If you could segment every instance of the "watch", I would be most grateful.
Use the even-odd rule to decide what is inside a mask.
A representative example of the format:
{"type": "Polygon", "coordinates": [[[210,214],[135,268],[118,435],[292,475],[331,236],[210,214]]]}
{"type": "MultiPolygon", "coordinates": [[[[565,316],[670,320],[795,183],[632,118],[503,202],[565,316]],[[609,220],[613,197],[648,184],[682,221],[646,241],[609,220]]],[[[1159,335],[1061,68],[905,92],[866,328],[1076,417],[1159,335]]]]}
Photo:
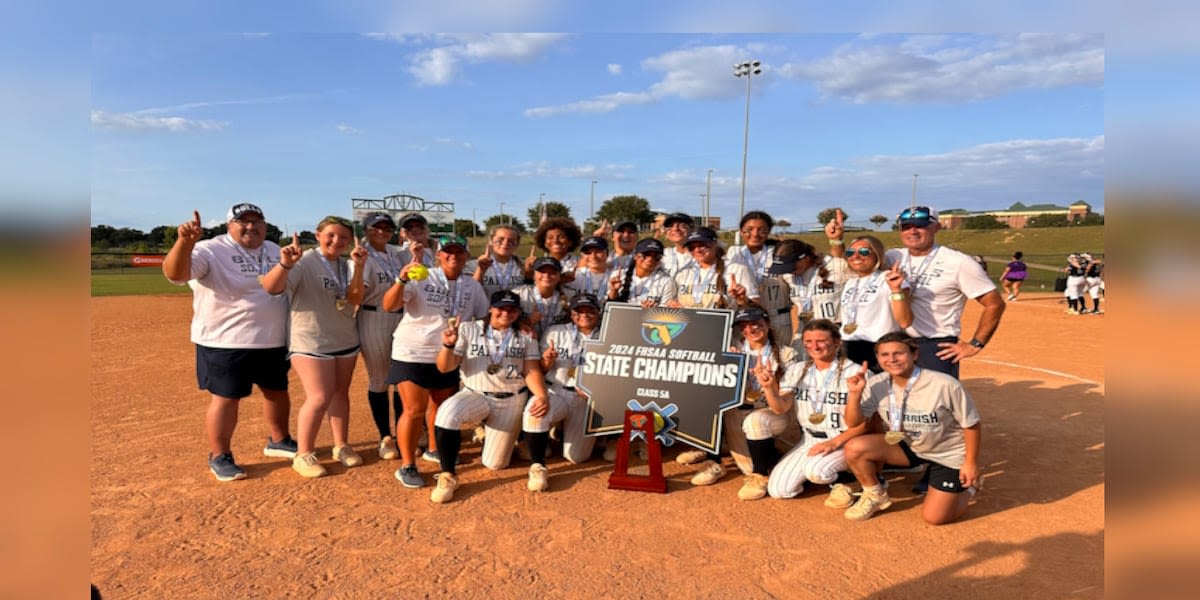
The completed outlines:
{"type": "Polygon", "coordinates": [[[394,280],[394,284],[403,286],[407,284],[409,280],[402,279],[398,274],[394,280]]]}
{"type": "Polygon", "coordinates": [[[970,345],[979,349],[983,349],[985,346],[985,344],[977,339],[973,338],[969,342],[970,345]]]}

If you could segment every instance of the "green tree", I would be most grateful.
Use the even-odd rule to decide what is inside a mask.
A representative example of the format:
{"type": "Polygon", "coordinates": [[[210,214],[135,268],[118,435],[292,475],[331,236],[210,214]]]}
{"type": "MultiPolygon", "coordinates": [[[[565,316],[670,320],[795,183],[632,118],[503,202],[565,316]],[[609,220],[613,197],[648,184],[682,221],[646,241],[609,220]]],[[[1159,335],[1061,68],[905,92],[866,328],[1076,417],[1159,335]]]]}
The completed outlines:
{"type": "Polygon", "coordinates": [[[782,218],[775,221],[775,225],[781,232],[786,233],[793,224],[787,219],[782,218]]]}
{"type": "Polygon", "coordinates": [[[604,202],[597,212],[597,218],[602,221],[607,220],[613,224],[625,220],[632,220],[640,226],[647,224],[653,221],[654,216],[650,209],[650,204],[648,200],[635,195],[625,195],[621,196],[615,196],[604,202]]]}
{"type": "MultiPolygon", "coordinates": [[[[315,245],[317,242],[316,237],[314,232],[306,230],[299,231],[299,242],[303,245],[315,245]]],[[[290,240],[287,241],[290,243],[290,240]]]]}
{"type": "Polygon", "coordinates": [[[495,225],[503,223],[511,225],[523,234],[527,232],[527,229],[523,223],[513,218],[513,215],[507,214],[503,215],[497,214],[485,219],[484,224],[485,229],[489,230],[495,225]]]}
{"type": "Polygon", "coordinates": [[[994,217],[987,215],[975,215],[964,220],[963,225],[964,229],[978,230],[995,229],[1005,229],[1009,228],[1008,224],[998,220],[994,217]]]}
{"type": "Polygon", "coordinates": [[[464,237],[471,237],[475,235],[476,225],[472,220],[464,219],[455,219],[454,224],[454,230],[455,234],[464,237]]]}
{"type": "MultiPolygon", "coordinates": [[[[551,201],[544,202],[547,218],[556,217],[560,217],[571,218],[570,208],[563,203],[551,201]]],[[[541,211],[541,202],[528,209],[528,222],[531,229],[535,229],[540,225],[541,211]]]]}
{"type": "Polygon", "coordinates": [[[1105,221],[1104,215],[1099,213],[1089,213],[1075,223],[1078,225],[1090,226],[1099,225],[1104,225],[1105,221]]]}
{"type": "MultiPolygon", "coordinates": [[[[827,208],[819,212],[817,216],[818,222],[822,225],[824,225],[835,218],[839,207],[833,207],[831,208],[827,208]]],[[[842,210],[844,220],[849,220],[849,214],[842,210]]]]}
{"type": "Polygon", "coordinates": [[[874,224],[877,230],[881,226],[886,223],[890,220],[887,216],[880,214],[876,214],[869,219],[870,222],[874,224]]]}
{"type": "Polygon", "coordinates": [[[1062,227],[1067,226],[1069,222],[1066,215],[1062,214],[1042,213],[1029,218],[1025,227],[1035,228],[1050,227],[1062,227]]]}

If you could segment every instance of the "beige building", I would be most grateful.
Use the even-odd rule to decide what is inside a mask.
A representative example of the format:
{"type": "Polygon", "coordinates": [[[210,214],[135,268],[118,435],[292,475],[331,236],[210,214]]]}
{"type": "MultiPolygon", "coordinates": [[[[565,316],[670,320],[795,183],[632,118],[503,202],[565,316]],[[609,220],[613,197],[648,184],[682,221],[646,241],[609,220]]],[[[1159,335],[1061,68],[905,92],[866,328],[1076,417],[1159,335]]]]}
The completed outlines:
{"type": "Polygon", "coordinates": [[[984,215],[990,216],[1014,229],[1024,228],[1031,218],[1041,215],[1065,215],[1069,221],[1077,221],[1082,219],[1091,213],[1091,206],[1082,200],[1074,203],[1067,207],[1050,204],[1037,204],[1028,206],[1018,202],[1006,209],[987,211],[970,211],[963,209],[946,209],[938,212],[938,221],[944,229],[954,229],[961,228],[964,222],[969,218],[984,215]]]}

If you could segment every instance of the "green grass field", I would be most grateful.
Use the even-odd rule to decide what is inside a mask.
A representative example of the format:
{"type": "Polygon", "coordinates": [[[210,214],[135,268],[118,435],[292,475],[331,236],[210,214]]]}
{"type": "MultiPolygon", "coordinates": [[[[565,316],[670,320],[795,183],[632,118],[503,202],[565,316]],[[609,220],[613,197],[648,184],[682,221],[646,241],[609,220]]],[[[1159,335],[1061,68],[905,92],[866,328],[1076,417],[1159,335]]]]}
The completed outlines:
{"type": "MultiPolygon", "coordinates": [[[[1065,265],[1066,256],[1073,252],[1089,252],[1098,257],[1104,255],[1104,226],[1095,227],[1045,228],[1013,230],[945,230],[938,234],[938,242],[971,255],[982,255],[988,263],[988,273],[994,280],[998,279],[1014,251],[1022,251],[1025,255],[1024,260],[1031,267],[1025,290],[1052,289],[1057,270],[1065,265]]],[[[91,294],[95,296],[190,293],[190,287],[171,285],[163,276],[160,268],[127,268],[123,269],[92,269],[91,294]]],[[[879,237],[887,248],[900,246],[899,233],[891,231],[874,232],[848,232],[846,236],[847,241],[863,233],[879,237]]],[[[823,233],[784,234],[782,237],[804,239],[823,251],[828,248],[823,233]]],[[[517,252],[521,256],[528,256],[533,236],[525,235],[517,252]]],[[[469,241],[473,254],[478,254],[484,246],[484,238],[474,238],[469,241]]],[[[721,235],[726,244],[732,244],[732,233],[721,235]]]]}

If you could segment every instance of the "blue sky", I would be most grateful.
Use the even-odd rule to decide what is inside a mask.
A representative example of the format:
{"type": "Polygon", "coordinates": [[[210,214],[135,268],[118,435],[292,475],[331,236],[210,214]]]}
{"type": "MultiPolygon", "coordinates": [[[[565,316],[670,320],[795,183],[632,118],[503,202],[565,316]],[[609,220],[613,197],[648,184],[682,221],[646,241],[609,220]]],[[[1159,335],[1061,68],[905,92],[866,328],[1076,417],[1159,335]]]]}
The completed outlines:
{"type": "Polygon", "coordinates": [[[712,169],[712,212],[730,223],[738,213],[747,80],[733,76],[734,62],[760,59],[764,73],[751,79],[746,205],[805,225],[824,207],[840,205],[856,220],[895,213],[909,202],[916,173],[918,201],[939,208],[988,209],[1019,202],[1067,204],[1082,199],[1103,210],[1105,36],[1098,34],[330,34],[110,33],[91,36],[91,223],[142,228],[181,222],[196,208],[207,223],[220,222],[228,205],[246,200],[261,204],[272,222],[291,229],[309,229],[327,213],[350,215],[350,199],[401,193],[454,203],[461,219],[524,211],[540,197],[566,203],[577,218],[587,215],[593,179],[596,207],[613,195],[637,194],[657,208],[699,213],[708,170],[712,169]]]}

